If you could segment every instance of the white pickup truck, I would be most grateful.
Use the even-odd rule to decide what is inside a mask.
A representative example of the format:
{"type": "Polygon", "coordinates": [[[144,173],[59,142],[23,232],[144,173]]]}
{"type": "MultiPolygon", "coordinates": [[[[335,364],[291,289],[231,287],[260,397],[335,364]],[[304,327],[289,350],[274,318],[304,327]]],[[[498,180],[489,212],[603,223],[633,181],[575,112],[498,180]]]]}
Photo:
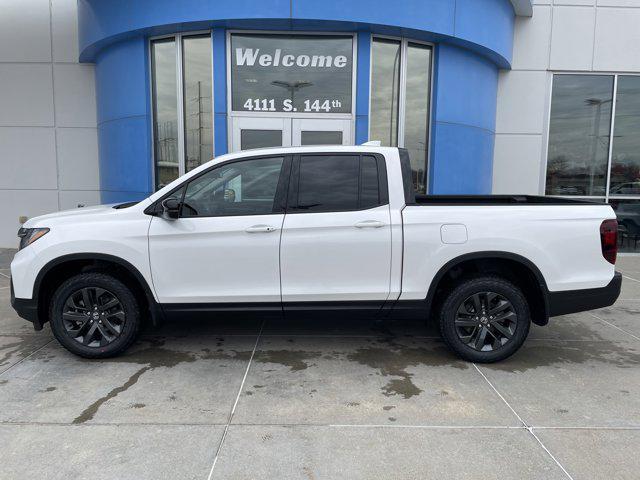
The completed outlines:
{"type": "Polygon", "coordinates": [[[545,326],[549,317],[612,305],[620,293],[621,277],[614,269],[617,250],[617,222],[613,210],[607,205],[549,197],[513,196],[423,196],[414,194],[410,158],[404,149],[369,146],[349,147],[325,146],[253,150],[221,156],[181,177],[139,203],[83,208],[32,218],[19,230],[20,248],[11,265],[12,306],[39,331],[47,320],[60,343],[73,353],[90,358],[108,357],[124,351],[134,340],[144,317],[156,323],[168,317],[203,314],[213,318],[222,313],[295,315],[303,313],[366,315],[373,319],[416,316],[435,319],[446,342],[462,359],[478,362],[495,362],[511,355],[525,342],[531,322],[545,326]]]}

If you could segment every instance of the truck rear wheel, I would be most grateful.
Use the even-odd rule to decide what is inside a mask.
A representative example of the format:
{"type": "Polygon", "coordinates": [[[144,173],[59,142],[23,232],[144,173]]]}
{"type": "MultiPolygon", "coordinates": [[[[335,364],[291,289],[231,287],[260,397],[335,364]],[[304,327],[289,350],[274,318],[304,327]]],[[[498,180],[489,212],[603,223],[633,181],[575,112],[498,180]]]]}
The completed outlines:
{"type": "Polygon", "coordinates": [[[140,325],[140,314],[138,304],[132,292],[124,283],[105,273],[83,273],[66,280],[55,292],[50,303],[50,322],[54,336],[66,349],[75,354],[87,358],[107,358],[117,355],[127,349],[136,338],[140,325]]]}
{"type": "Polygon", "coordinates": [[[529,306],[520,289],[509,281],[497,276],[483,276],[462,281],[448,295],[442,306],[440,316],[440,330],[443,338],[450,348],[464,360],[482,363],[490,363],[500,361],[514,354],[523,344],[529,332],[531,320],[529,306]]]}

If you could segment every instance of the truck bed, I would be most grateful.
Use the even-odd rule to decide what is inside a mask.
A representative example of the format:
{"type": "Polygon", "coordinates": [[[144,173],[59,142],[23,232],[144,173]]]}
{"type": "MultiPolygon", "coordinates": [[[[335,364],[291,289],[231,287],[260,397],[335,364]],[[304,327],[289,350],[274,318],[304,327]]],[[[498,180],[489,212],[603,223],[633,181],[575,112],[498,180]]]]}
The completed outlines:
{"type": "Polygon", "coordinates": [[[544,196],[522,195],[433,195],[415,194],[415,203],[409,203],[409,205],[524,205],[602,205],[602,203],[579,199],[572,199],[561,197],[544,196]]]}

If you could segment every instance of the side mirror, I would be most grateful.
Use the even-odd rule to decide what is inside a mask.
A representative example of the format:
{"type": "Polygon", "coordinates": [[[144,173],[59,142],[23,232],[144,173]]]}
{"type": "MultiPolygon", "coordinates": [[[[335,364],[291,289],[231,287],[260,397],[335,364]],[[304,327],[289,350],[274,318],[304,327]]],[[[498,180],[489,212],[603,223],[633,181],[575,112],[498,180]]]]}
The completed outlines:
{"type": "Polygon", "coordinates": [[[174,198],[166,198],[161,202],[162,210],[161,217],[167,220],[174,220],[179,218],[180,213],[181,203],[178,199],[174,198]]]}

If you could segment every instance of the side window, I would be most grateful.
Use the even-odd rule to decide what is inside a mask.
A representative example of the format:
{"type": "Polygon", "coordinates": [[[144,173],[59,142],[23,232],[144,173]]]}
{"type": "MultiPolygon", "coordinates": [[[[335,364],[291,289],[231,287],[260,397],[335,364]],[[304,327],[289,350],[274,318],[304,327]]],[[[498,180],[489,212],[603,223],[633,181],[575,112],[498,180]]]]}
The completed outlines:
{"type": "Polygon", "coordinates": [[[369,156],[363,156],[361,160],[360,177],[360,203],[359,207],[362,209],[367,208],[372,208],[380,204],[379,191],[379,178],[377,161],[375,157],[369,156]]]}
{"type": "Polygon", "coordinates": [[[235,162],[215,168],[188,183],[184,197],[181,217],[188,217],[230,216],[249,215],[263,215],[272,213],[278,183],[283,162],[283,157],[272,157],[235,162]]]}
{"type": "Polygon", "coordinates": [[[304,155],[300,158],[299,167],[297,204],[293,208],[302,212],[316,212],[345,211],[372,208],[381,204],[378,165],[378,160],[374,156],[346,155],[304,155]]]}
{"type": "Polygon", "coordinates": [[[310,156],[301,156],[299,170],[298,197],[297,208],[306,212],[323,211],[344,211],[358,209],[359,167],[359,156],[337,155],[333,156],[310,156]]]}

